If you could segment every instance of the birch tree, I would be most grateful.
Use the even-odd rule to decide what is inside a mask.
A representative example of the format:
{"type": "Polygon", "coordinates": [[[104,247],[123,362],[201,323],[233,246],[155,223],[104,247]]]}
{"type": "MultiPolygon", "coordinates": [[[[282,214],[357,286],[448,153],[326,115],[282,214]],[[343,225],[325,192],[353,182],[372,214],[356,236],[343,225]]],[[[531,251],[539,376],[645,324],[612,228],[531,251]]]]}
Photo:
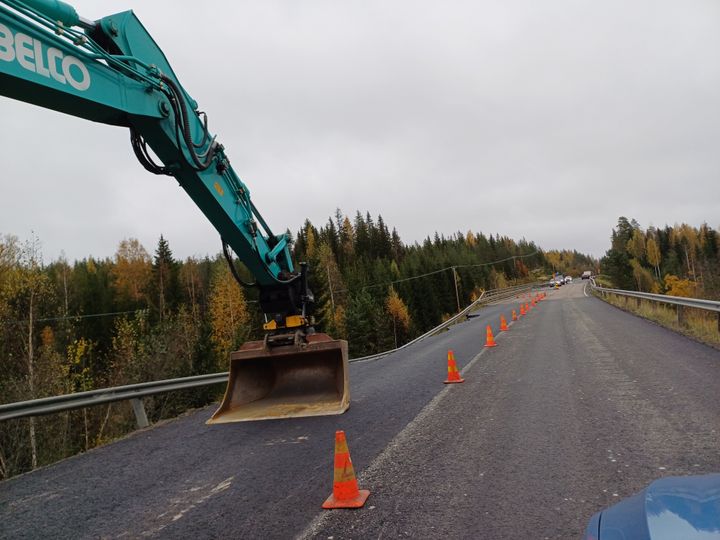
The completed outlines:
{"type": "MultiPolygon", "coordinates": [[[[39,397],[36,368],[36,360],[37,321],[41,304],[51,292],[51,285],[47,276],[43,271],[42,257],[39,240],[35,237],[25,243],[21,250],[19,260],[14,272],[9,275],[8,291],[17,321],[18,335],[21,339],[22,343],[21,349],[24,357],[27,394],[27,399],[33,399],[39,397]]],[[[31,465],[33,469],[37,468],[38,458],[36,422],[34,417],[30,417],[28,434],[29,438],[31,457],[31,465]]]]}
{"type": "Polygon", "coordinates": [[[234,279],[227,267],[223,266],[218,268],[212,278],[210,292],[209,305],[211,329],[211,340],[217,353],[221,359],[226,358],[230,352],[248,336],[250,329],[248,325],[250,318],[245,299],[244,292],[234,279]]]}

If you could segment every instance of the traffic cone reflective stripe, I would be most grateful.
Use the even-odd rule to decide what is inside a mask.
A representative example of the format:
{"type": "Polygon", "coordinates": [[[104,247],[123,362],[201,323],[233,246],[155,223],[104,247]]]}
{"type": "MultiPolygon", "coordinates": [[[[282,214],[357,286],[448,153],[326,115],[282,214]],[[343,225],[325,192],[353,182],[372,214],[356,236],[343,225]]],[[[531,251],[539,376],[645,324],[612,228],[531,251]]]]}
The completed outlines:
{"type": "Polygon", "coordinates": [[[507,321],[506,320],[504,316],[504,315],[501,314],[500,317],[500,331],[507,331],[508,329],[507,321]]]}
{"type": "Polygon", "coordinates": [[[341,508],[358,508],[363,506],[370,493],[368,490],[359,490],[352,463],[344,431],[337,431],[335,438],[334,473],[333,492],[323,504],[322,508],[326,509],[341,508]]]}
{"type": "Polygon", "coordinates": [[[485,347],[493,347],[497,346],[494,339],[490,325],[489,324],[486,328],[486,342],[485,347]]]}
{"type": "Polygon", "coordinates": [[[517,314],[515,310],[512,310],[512,321],[517,321],[518,317],[517,318],[517,314]]]}
{"type": "Polygon", "coordinates": [[[460,377],[460,374],[457,368],[454,356],[454,352],[450,349],[447,356],[448,370],[448,374],[447,378],[444,382],[445,384],[460,383],[464,382],[464,379],[460,377]]]}

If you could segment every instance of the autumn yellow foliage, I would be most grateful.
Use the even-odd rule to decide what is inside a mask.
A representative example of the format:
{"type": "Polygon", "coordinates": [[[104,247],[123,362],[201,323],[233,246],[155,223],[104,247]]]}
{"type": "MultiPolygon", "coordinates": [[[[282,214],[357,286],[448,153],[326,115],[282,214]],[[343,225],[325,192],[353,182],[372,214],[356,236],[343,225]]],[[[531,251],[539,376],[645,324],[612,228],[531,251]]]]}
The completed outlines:
{"type": "Polygon", "coordinates": [[[111,271],[115,280],[115,286],[119,294],[133,301],[138,301],[142,299],[143,293],[150,279],[152,270],[150,256],[140,242],[134,238],[122,240],[115,255],[115,265],[111,271]]]}
{"type": "Polygon", "coordinates": [[[216,272],[211,281],[209,305],[211,328],[211,339],[216,350],[221,357],[225,357],[246,338],[249,332],[248,324],[250,317],[243,291],[225,266],[216,272]]]}
{"type": "Polygon", "coordinates": [[[686,297],[690,297],[694,296],[695,288],[695,284],[688,279],[681,279],[674,275],[669,274],[665,276],[664,281],[667,295],[671,296],[686,297]]]}
{"type": "Polygon", "coordinates": [[[391,285],[386,302],[386,309],[393,319],[395,323],[405,330],[408,330],[410,323],[410,317],[408,309],[406,305],[391,285]]]}

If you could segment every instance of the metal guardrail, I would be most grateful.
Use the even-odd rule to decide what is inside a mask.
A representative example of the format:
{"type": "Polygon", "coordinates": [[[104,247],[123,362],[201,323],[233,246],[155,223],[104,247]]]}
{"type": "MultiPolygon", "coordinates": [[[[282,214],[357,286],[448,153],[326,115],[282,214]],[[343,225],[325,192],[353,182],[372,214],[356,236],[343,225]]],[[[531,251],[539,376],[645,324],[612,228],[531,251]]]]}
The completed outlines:
{"type": "Polygon", "coordinates": [[[484,291],[479,298],[455,315],[429,331],[401,346],[387,351],[363,357],[355,358],[350,360],[351,363],[355,362],[372,360],[381,358],[397,351],[402,350],[423,340],[447,328],[459,320],[481,304],[485,304],[497,300],[501,300],[512,296],[517,293],[526,291],[540,286],[540,283],[532,283],[499,289],[495,289],[488,291],[484,291]]]}
{"type": "Polygon", "coordinates": [[[676,306],[677,310],[678,324],[684,324],[685,318],[684,308],[690,308],[714,312],[718,314],[718,331],[720,331],[720,301],[682,297],[673,296],[635,291],[631,291],[601,287],[596,285],[594,280],[591,278],[591,286],[593,290],[604,295],[609,294],[626,297],[636,298],[639,304],[641,300],[645,300],[667,304],[676,306]]]}
{"type": "MultiPolygon", "coordinates": [[[[94,390],[0,405],[0,421],[26,417],[50,414],[119,401],[131,400],[139,429],[149,425],[142,399],[143,397],[167,392],[217,384],[227,383],[229,372],[195,376],[148,382],[94,390]]],[[[452,325],[472,310],[482,304],[510,297],[538,286],[537,282],[484,292],[478,299],[453,317],[415,339],[397,348],[377,354],[350,360],[352,362],[377,359],[410,346],[452,325]]]]}
{"type": "Polygon", "coordinates": [[[23,417],[43,415],[119,401],[132,400],[137,422],[139,427],[147,427],[148,423],[141,398],[145,396],[215,384],[226,383],[228,378],[228,372],[209,374],[128,385],[94,390],[0,405],[0,421],[23,417]]]}

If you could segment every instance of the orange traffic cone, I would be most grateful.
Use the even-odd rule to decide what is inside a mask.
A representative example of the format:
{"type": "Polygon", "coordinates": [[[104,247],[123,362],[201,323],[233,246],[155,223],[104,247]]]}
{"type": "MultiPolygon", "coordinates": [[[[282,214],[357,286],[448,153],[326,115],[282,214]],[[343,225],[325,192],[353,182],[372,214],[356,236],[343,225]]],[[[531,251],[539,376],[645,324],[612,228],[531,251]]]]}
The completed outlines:
{"type": "Polygon", "coordinates": [[[526,315],[526,311],[525,310],[524,305],[521,304],[520,307],[520,316],[522,316],[526,315]]]}
{"type": "Polygon", "coordinates": [[[527,302],[525,305],[525,309],[526,313],[529,313],[530,309],[531,309],[529,304],[527,302]]]}
{"type": "Polygon", "coordinates": [[[444,381],[445,384],[460,383],[464,382],[464,379],[460,377],[459,371],[458,371],[454,356],[454,352],[451,350],[449,350],[447,355],[448,369],[448,373],[447,380],[444,381]]]}
{"type": "Polygon", "coordinates": [[[497,346],[492,333],[491,327],[489,324],[486,329],[486,342],[485,347],[493,347],[497,346]]]}
{"type": "Polygon", "coordinates": [[[512,310],[512,321],[517,321],[518,319],[517,315],[516,310],[512,310]]]}
{"type": "Polygon", "coordinates": [[[359,490],[350,456],[348,447],[344,431],[336,431],[335,438],[334,473],[333,492],[322,505],[323,509],[346,508],[359,508],[364,505],[370,493],[368,490],[359,490]]]}
{"type": "Polygon", "coordinates": [[[508,326],[505,317],[501,313],[500,318],[500,331],[506,331],[508,330],[508,326]]]}
{"type": "Polygon", "coordinates": [[[535,299],[532,299],[531,304],[532,307],[536,307],[537,305],[537,303],[535,299]]]}

